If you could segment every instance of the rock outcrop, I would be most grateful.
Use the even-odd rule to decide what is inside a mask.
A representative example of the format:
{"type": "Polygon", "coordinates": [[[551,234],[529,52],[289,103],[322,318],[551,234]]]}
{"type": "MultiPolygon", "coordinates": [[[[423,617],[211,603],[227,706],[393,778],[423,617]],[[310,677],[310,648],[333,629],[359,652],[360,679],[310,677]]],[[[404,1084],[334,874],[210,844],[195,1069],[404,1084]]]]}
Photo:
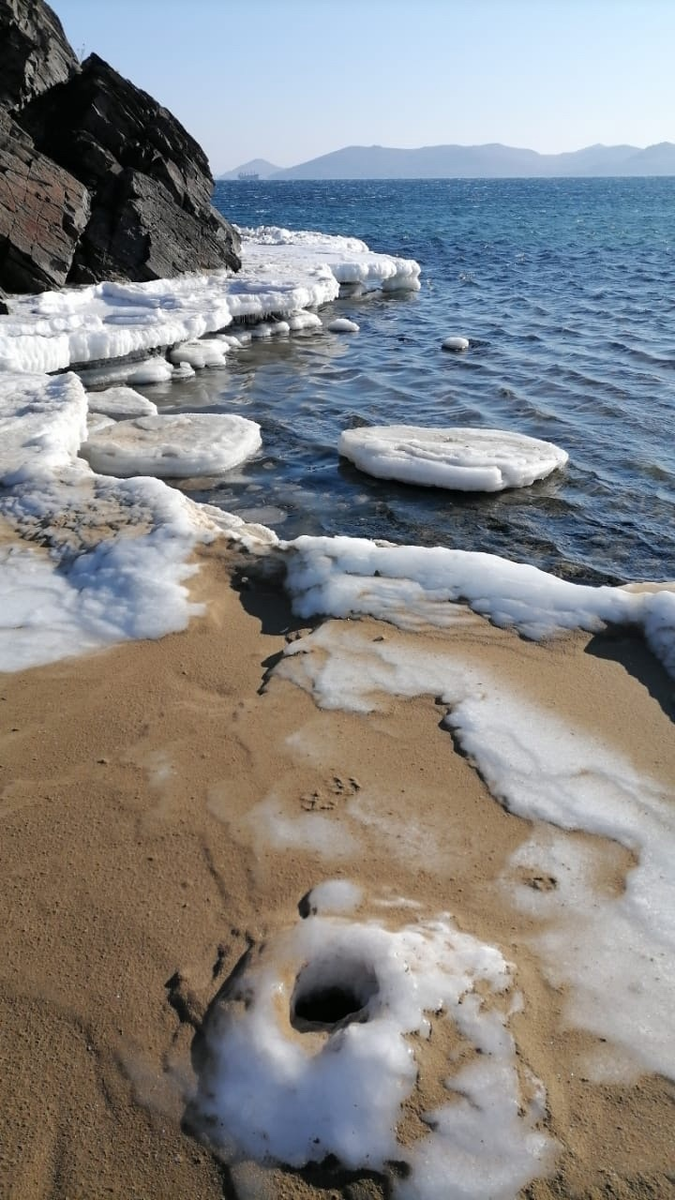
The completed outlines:
{"type": "Polygon", "coordinates": [[[0,105],[5,108],[18,109],[35,97],[57,84],[66,80],[77,67],[77,58],[66,38],[58,17],[47,5],[33,0],[3,0],[0,4],[0,105]]]}
{"type": "Polygon", "coordinates": [[[78,178],[92,195],[92,218],[77,248],[70,280],[80,284],[106,277],[149,279],[172,276],[185,271],[229,266],[236,271],[241,264],[234,247],[239,245],[232,228],[210,205],[213,181],[204,151],[169,111],[121,76],[98,56],[92,53],[74,76],[22,110],[22,123],[33,136],[36,147],[78,178]]]}
{"type": "Polygon", "coordinates": [[[50,159],[36,151],[29,137],[8,114],[0,109],[0,256],[2,285],[10,292],[36,292],[67,282],[78,240],[86,227],[90,213],[89,193],[81,183],[50,159]]]}
{"type": "Polygon", "coordinates": [[[93,53],[80,67],[56,16],[42,0],[0,0],[0,72],[0,165],[0,285],[8,291],[37,291],[67,283],[89,283],[107,279],[142,281],[206,269],[239,268],[239,239],[233,227],[210,205],[213,181],[204,152],[173,115],[93,53]]]}

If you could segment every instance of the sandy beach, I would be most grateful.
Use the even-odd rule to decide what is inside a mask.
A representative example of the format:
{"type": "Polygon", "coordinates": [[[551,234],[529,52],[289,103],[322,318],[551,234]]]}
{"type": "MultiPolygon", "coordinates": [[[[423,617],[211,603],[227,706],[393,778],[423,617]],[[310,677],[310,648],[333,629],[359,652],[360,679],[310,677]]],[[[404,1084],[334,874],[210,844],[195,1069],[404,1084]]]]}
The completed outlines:
{"type": "MultiPolygon", "coordinates": [[[[551,1141],[543,1176],[523,1189],[527,1197],[667,1197],[675,1194],[672,1081],[638,1067],[604,1083],[588,1065],[613,1045],[569,1021],[567,988],[553,983],[535,945],[538,923],[508,892],[514,870],[533,893],[557,888],[557,880],[512,864],[538,827],[497,803],[477,769],[441,724],[447,708],[432,695],[406,699],[382,692],[372,713],[321,710],[305,689],[272,673],[284,650],[305,633],[276,584],[254,580],[234,552],[220,541],[200,552],[200,572],[191,580],[191,598],[209,603],[184,633],[127,645],[1,678],[1,1002],[0,1195],[17,1200],[45,1197],[387,1197],[397,1172],[345,1171],[327,1162],[298,1170],[223,1162],[191,1104],[203,1058],[203,1029],[216,1019],[221,987],[246,951],[254,953],[298,922],[298,903],[322,879],[349,879],[363,889],[355,920],[376,919],[387,927],[448,912],[458,929],[502,950],[523,1000],[508,1017],[520,1069],[542,1081],[546,1097],[538,1127],[551,1141]]],[[[379,646],[425,645],[432,654],[452,650],[501,681],[499,685],[597,740],[674,795],[673,684],[638,636],[573,634],[548,643],[530,643],[467,611],[466,621],[450,630],[409,634],[372,620],[339,622],[342,632],[379,646]]],[[[440,1035],[419,1046],[418,1080],[397,1128],[402,1157],[428,1130],[420,1117],[444,1097],[449,1045],[440,1035]]],[[[622,895],[636,857],[611,839],[570,832],[569,845],[592,847],[596,902],[622,895]]]]}

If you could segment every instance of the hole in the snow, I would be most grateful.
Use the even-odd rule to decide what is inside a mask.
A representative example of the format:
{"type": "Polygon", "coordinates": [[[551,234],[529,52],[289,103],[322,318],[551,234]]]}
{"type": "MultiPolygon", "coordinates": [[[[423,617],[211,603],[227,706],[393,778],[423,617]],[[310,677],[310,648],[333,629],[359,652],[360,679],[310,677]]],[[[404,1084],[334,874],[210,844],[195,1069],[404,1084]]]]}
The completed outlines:
{"type": "Polygon", "coordinates": [[[378,980],[371,966],[360,960],[321,959],[308,964],[299,972],[291,1001],[291,1024],[300,1032],[321,1029],[333,1029],[355,1021],[365,1022],[369,1015],[367,1008],[370,1000],[379,990],[378,980]]]}

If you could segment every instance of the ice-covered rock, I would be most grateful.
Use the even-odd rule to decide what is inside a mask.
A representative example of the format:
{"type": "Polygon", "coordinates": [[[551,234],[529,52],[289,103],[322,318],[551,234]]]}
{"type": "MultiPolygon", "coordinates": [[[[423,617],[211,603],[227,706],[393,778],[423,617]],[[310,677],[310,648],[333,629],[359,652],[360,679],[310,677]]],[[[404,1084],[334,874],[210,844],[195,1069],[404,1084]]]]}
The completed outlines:
{"type": "Polygon", "coordinates": [[[459,490],[494,492],[505,488],[526,486],[545,477],[568,461],[568,453],[551,443],[505,430],[457,428],[429,428],[393,425],[365,427],[343,431],[339,441],[339,453],[354,463],[360,470],[379,478],[394,479],[405,483],[459,490]]]}
{"type": "Polygon", "coordinates": [[[122,478],[145,475],[161,478],[181,478],[219,475],[237,466],[256,453],[261,444],[260,428],[257,423],[233,414],[179,414],[177,415],[149,416],[117,423],[81,446],[80,453],[97,472],[122,478]]]}

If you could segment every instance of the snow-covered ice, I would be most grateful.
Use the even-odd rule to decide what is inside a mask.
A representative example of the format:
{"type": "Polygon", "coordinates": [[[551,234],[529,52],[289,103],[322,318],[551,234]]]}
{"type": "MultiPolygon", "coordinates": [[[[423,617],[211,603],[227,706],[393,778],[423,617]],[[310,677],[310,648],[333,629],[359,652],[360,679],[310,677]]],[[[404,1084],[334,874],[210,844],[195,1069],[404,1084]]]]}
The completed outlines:
{"type": "MultiPolygon", "coordinates": [[[[335,1155],[346,1168],[384,1169],[389,1160],[408,1160],[411,1171],[406,1182],[395,1182],[393,1196],[427,1200],[512,1198],[525,1183],[545,1169],[554,1143],[536,1124],[544,1116],[542,1086],[533,1079],[525,1095],[519,1084],[514,1041],[507,1024],[513,998],[511,969],[497,949],[459,931],[447,914],[391,929],[374,920],[358,921],[317,912],[267,940],[235,975],[205,1029],[207,1057],[194,1105],[226,1157],[277,1161],[299,1166],[335,1155]],[[411,1147],[403,1147],[395,1138],[402,1105],[416,1086],[418,1066],[408,1035],[414,1032],[426,1040],[440,1022],[452,1022],[471,1053],[460,1068],[450,1058],[439,1066],[449,1099],[429,1116],[429,1132],[411,1147]]],[[[323,891],[334,905],[338,884],[332,881],[323,891]]]]}
{"type": "Polygon", "coordinates": [[[359,326],[356,322],[344,317],[339,317],[327,323],[326,327],[330,332],[341,333],[352,333],[359,332],[359,326]]]}
{"type": "Polygon", "coordinates": [[[224,367],[228,347],[226,343],[215,338],[206,337],[195,341],[179,343],[169,351],[169,361],[179,367],[186,364],[195,369],[202,369],[206,367],[224,367]]]}
{"type": "MultiPolygon", "coordinates": [[[[71,373],[56,376],[0,373],[0,515],[6,540],[0,549],[0,670],[18,670],[132,638],[157,637],[184,628],[201,609],[190,602],[185,583],[195,569],[190,560],[196,544],[222,534],[250,546],[275,543],[274,535],[208,505],[197,505],[156,478],[120,480],[96,475],[78,453],[87,435],[88,396],[79,378],[71,373]]],[[[121,426],[102,416],[107,428],[99,435],[107,438],[121,426]]]]}
{"type": "MultiPolygon", "coordinates": [[[[11,298],[12,315],[0,318],[0,371],[52,372],[77,364],[95,363],[193,342],[206,334],[220,331],[239,321],[285,320],[291,329],[322,327],[318,316],[305,313],[337,298],[341,283],[357,282],[387,291],[419,289],[419,266],[416,262],[375,253],[359,240],[308,232],[296,233],[268,227],[242,231],[242,270],[236,275],[224,270],[144,283],[105,282],[77,289],[11,298]]],[[[160,356],[136,367],[130,382],[140,384],[171,377],[172,367],[160,356]]],[[[189,362],[193,350],[174,360],[189,362]]],[[[203,353],[218,354],[212,346],[203,353]]]]}
{"type": "Polygon", "coordinates": [[[283,544],[286,556],[286,584],[296,613],[304,618],[319,615],[342,617],[368,615],[383,619],[412,630],[428,624],[446,628],[466,618],[460,601],[501,627],[512,627],[528,638],[539,640],[566,630],[601,631],[614,624],[638,628],[667,671],[675,676],[675,590],[633,591],[619,587],[579,585],[561,579],[534,567],[480,552],[396,545],[349,537],[314,537],[305,535],[283,544]]]}
{"type": "Polygon", "coordinates": [[[99,391],[91,391],[87,393],[87,400],[89,412],[105,415],[117,420],[157,414],[158,410],[156,404],[143,396],[132,388],[125,386],[118,386],[99,391]]]}
{"type": "Polygon", "coordinates": [[[122,478],[144,475],[166,478],[182,478],[219,475],[239,465],[257,452],[261,445],[260,427],[257,423],[235,414],[182,414],[172,415],[154,415],[119,422],[96,434],[81,446],[80,453],[97,472],[122,478]]]}
{"type": "Polygon", "coordinates": [[[399,425],[362,427],[342,431],[339,442],[339,453],[350,460],[361,470],[373,476],[413,484],[459,490],[493,492],[507,488],[522,487],[544,478],[568,461],[567,453],[552,443],[504,430],[476,428],[429,428],[399,425]]]}

